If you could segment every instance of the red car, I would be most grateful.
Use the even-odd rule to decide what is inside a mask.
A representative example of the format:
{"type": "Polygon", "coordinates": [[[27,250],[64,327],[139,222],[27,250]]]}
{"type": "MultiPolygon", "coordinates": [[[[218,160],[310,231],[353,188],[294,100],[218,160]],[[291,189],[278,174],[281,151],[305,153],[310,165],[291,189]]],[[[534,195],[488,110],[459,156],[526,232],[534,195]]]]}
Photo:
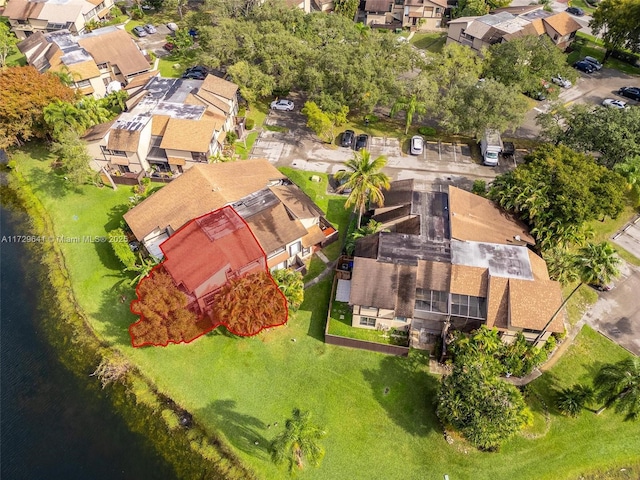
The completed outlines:
{"type": "Polygon", "coordinates": [[[166,51],[171,52],[175,49],[175,44],[174,44],[170,42],[165,44],[164,43],[163,47],[166,51]]]}

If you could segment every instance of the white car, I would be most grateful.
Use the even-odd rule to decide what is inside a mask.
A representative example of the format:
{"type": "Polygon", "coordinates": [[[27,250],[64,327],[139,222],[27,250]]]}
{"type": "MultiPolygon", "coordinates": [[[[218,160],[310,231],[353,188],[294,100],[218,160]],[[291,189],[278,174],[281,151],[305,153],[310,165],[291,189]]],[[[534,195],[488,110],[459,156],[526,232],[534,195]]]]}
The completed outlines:
{"type": "Polygon", "coordinates": [[[556,75],[551,78],[551,79],[553,83],[560,86],[564,88],[570,88],[572,85],[571,81],[560,76],[561,75],[556,75]]]}
{"type": "Polygon", "coordinates": [[[423,153],[424,147],[424,139],[420,136],[414,136],[411,138],[410,149],[410,153],[413,155],[419,155],[423,153]]]}
{"type": "Polygon", "coordinates": [[[293,102],[289,100],[288,100],[283,99],[271,102],[270,107],[271,109],[289,111],[293,111],[294,109],[294,104],[293,102]]]}
{"type": "Polygon", "coordinates": [[[167,27],[170,31],[174,32],[178,30],[178,27],[176,23],[171,22],[166,24],[167,27]]]}
{"type": "Polygon", "coordinates": [[[605,99],[602,103],[603,106],[611,108],[624,109],[628,108],[627,103],[623,101],[614,99],[605,99]]]}

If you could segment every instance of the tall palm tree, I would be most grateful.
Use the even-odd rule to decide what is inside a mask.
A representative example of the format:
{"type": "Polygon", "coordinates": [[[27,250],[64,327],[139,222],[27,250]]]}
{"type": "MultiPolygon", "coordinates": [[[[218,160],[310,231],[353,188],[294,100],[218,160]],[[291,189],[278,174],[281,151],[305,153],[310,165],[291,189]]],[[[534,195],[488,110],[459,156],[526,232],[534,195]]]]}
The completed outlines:
{"type": "Polygon", "coordinates": [[[295,468],[303,469],[305,462],[317,467],[325,454],[324,448],[317,442],[327,434],[324,430],[311,422],[311,416],[310,412],[303,412],[296,408],[292,411],[292,418],[287,420],[285,424],[285,431],[276,437],[271,444],[272,459],[276,464],[288,463],[289,469],[291,473],[295,472],[295,468]]]}
{"type": "Polygon", "coordinates": [[[387,160],[385,156],[379,156],[375,160],[371,160],[370,151],[363,149],[354,153],[354,158],[345,162],[346,170],[339,171],[335,174],[335,178],[339,181],[346,179],[346,182],[338,188],[339,193],[349,188],[351,191],[345,203],[346,207],[353,206],[358,215],[357,229],[361,227],[361,218],[365,211],[368,202],[374,202],[381,206],[384,204],[384,198],[383,189],[388,189],[390,186],[390,180],[388,176],[380,171],[386,166],[387,160]]]}
{"type": "Polygon", "coordinates": [[[615,250],[608,242],[602,242],[598,244],[588,243],[579,249],[577,254],[573,257],[573,263],[580,282],[563,302],[546,324],[534,342],[535,345],[545,334],[549,326],[577,290],[584,284],[590,284],[605,285],[619,275],[619,271],[617,267],[620,262],[615,250]]]}
{"type": "Polygon", "coordinates": [[[636,357],[630,357],[614,364],[607,364],[603,365],[594,380],[598,400],[605,402],[604,406],[600,408],[596,413],[599,414],[610,405],[615,404],[616,408],[616,412],[626,412],[627,418],[633,420],[640,418],[640,358],[636,357]]]}
{"type": "Polygon", "coordinates": [[[593,391],[590,387],[578,384],[570,388],[566,388],[557,393],[556,398],[556,406],[561,413],[575,417],[581,412],[585,405],[593,399],[593,391]]]}
{"type": "Polygon", "coordinates": [[[628,159],[624,162],[618,163],[614,166],[614,170],[625,178],[627,186],[631,193],[633,201],[637,205],[640,201],[640,155],[628,159]]]}
{"type": "Polygon", "coordinates": [[[57,134],[69,127],[78,132],[84,130],[90,122],[85,111],[68,102],[56,100],[43,109],[43,116],[45,121],[56,135],[57,134]]]}
{"type": "Polygon", "coordinates": [[[413,120],[415,114],[426,114],[426,104],[418,100],[417,95],[414,94],[408,98],[399,98],[394,104],[390,113],[392,117],[398,112],[404,110],[405,112],[405,121],[406,123],[405,134],[407,134],[413,120]]]}
{"type": "Polygon", "coordinates": [[[87,119],[87,127],[107,122],[111,119],[112,114],[108,108],[107,108],[103,99],[98,100],[91,96],[92,97],[85,97],[77,103],[77,108],[85,112],[87,119]]]}

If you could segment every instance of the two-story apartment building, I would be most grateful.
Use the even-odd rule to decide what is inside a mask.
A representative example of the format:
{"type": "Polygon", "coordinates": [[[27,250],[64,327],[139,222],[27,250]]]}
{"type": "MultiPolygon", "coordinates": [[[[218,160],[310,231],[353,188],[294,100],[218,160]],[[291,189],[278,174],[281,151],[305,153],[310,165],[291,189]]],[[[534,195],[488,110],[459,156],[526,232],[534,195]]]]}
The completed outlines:
{"type": "Polygon", "coordinates": [[[209,75],[205,80],[171,79],[153,76],[144,83],[135,81],[131,84],[136,86],[130,90],[137,103],[128,103],[130,109],[108,125],[98,125],[88,130],[83,137],[93,158],[92,167],[106,175],[139,177],[144,172],[152,176],[177,176],[197,164],[208,163],[210,158],[222,150],[226,132],[235,129],[235,115],[238,111],[237,96],[237,85],[222,79],[209,75]]]}
{"type": "Polygon", "coordinates": [[[65,29],[49,33],[37,32],[17,44],[18,48],[26,57],[28,64],[42,72],[49,71],[67,73],[80,93],[102,99],[108,92],[112,83],[125,85],[138,76],[149,72],[152,68],[148,58],[140,50],[132,38],[125,30],[110,25],[78,36],[65,29]]]}
{"type": "Polygon", "coordinates": [[[388,25],[409,28],[413,30],[434,30],[442,27],[441,22],[447,6],[447,0],[366,0],[364,5],[365,23],[370,26],[379,25],[388,25]]]}
{"type": "Polygon", "coordinates": [[[505,341],[512,341],[519,331],[530,341],[535,341],[547,323],[551,322],[539,341],[545,341],[552,332],[563,332],[563,312],[553,317],[562,303],[561,285],[549,279],[545,262],[529,248],[535,242],[523,224],[488,200],[451,186],[447,192],[430,193],[413,191],[413,180],[394,182],[385,196],[385,207],[374,210],[373,219],[381,222],[388,231],[365,238],[357,242],[349,288],[349,303],[353,309],[352,326],[373,329],[399,328],[409,331],[412,345],[419,348],[433,343],[435,338],[448,328],[469,332],[483,325],[497,328],[505,341]]]}
{"type": "Polygon", "coordinates": [[[504,10],[478,17],[463,17],[451,20],[448,24],[447,43],[455,42],[469,47],[478,52],[494,44],[508,41],[526,35],[547,35],[557,47],[564,51],[569,47],[575,37],[576,32],[583,27],[566,12],[555,13],[544,11],[540,5],[533,9],[527,9],[524,13],[514,14],[504,10]]]}
{"type": "Polygon", "coordinates": [[[9,0],[2,15],[9,18],[11,29],[20,41],[37,32],[45,33],[65,29],[75,34],[83,33],[87,21],[99,20],[107,15],[114,4],[114,0],[9,0]]]}
{"type": "Polygon", "coordinates": [[[163,256],[159,246],[190,220],[226,206],[231,206],[244,219],[266,254],[268,268],[274,270],[302,265],[301,260],[311,255],[316,246],[337,238],[337,232],[326,220],[323,213],[306,194],[290,181],[265,159],[202,165],[197,165],[126,213],[123,217],[138,240],[142,242],[150,253],[159,258],[163,256]]]}

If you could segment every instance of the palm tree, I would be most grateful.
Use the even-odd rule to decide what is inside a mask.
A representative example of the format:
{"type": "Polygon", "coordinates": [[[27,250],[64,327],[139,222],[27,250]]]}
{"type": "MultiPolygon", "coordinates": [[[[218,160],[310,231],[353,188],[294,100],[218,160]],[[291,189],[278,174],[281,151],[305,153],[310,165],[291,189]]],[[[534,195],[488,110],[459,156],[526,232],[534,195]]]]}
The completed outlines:
{"type": "Polygon", "coordinates": [[[292,418],[287,420],[285,424],[285,431],[276,437],[271,444],[271,452],[273,461],[277,464],[288,463],[289,469],[291,473],[295,472],[295,467],[301,470],[304,466],[305,462],[317,467],[325,454],[324,448],[317,442],[327,434],[324,430],[311,422],[311,416],[310,412],[302,412],[296,408],[292,411],[292,418]]]}
{"type": "Polygon", "coordinates": [[[593,399],[593,390],[587,386],[577,384],[570,388],[566,388],[557,393],[556,400],[556,406],[561,413],[575,417],[581,412],[585,405],[593,399]]]}
{"type": "Polygon", "coordinates": [[[86,128],[89,122],[87,114],[83,110],[68,102],[56,100],[43,109],[44,120],[56,134],[69,127],[78,132],[86,128]]]}
{"type": "Polygon", "coordinates": [[[345,244],[345,250],[348,255],[352,255],[355,249],[356,243],[358,239],[363,238],[370,235],[373,235],[383,230],[382,229],[382,223],[376,221],[371,219],[365,226],[361,227],[350,234],[347,238],[345,244]]]}
{"type": "Polygon", "coordinates": [[[628,159],[622,163],[617,163],[614,167],[614,171],[618,173],[624,177],[627,183],[628,188],[632,194],[632,199],[636,205],[640,202],[640,156],[636,156],[628,159]]]}
{"type": "Polygon", "coordinates": [[[134,265],[130,267],[125,268],[125,271],[132,271],[138,274],[130,281],[129,285],[132,286],[136,285],[149,275],[153,269],[159,262],[157,258],[153,256],[147,258],[143,258],[141,254],[139,254],[139,262],[134,265]]]}
{"type": "Polygon", "coordinates": [[[272,276],[279,288],[283,293],[287,300],[291,311],[296,311],[302,303],[304,299],[304,284],[302,275],[300,272],[286,268],[273,272],[272,276]]]}
{"type": "Polygon", "coordinates": [[[426,114],[426,105],[418,100],[417,96],[415,94],[408,98],[399,98],[394,104],[391,110],[390,115],[393,117],[398,111],[405,110],[405,121],[406,123],[405,134],[407,134],[413,120],[415,114],[426,114]]]}
{"type": "Polygon", "coordinates": [[[370,151],[363,149],[354,153],[354,158],[345,162],[346,170],[341,170],[335,174],[335,178],[339,181],[344,179],[348,180],[337,189],[340,193],[346,189],[352,190],[345,203],[346,207],[353,206],[358,215],[357,228],[360,228],[362,215],[365,211],[368,202],[374,202],[381,206],[384,204],[384,198],[383,189],[388,189],[390,186],[390,178],[380,170],[385,167],[387,160],[385,156],[379,156],[375,160],[371,160],[370,151]]]}
{"type": "Polygon", "coordinates": [[[535,340],[534,345],[543,337],[549,326],[577,290],[584,284],[590,284],[605,285],[619,275],[617,265],[621,262],[612,246],[606,242],[602,242],[598,244],[588,243],[579,249],[572,262],[578,276],[580,282],[563,302],[546,324],[535,340]]]}
{"type": "Polygon", "coordinates": [[[126,110],[126,100],[128,99],[128,95],[127,91],[123,90],[118,90],[107,95],[103,100],[104,106],[114,114],[118,114],[126,110]]]}
{"type": "Polygon", "coordinates": [[[626,412],[627,418],[633,420],[637,420],[640,416],[640,358],[636,357],[630,357],[614,364],[607,364],[603,365],[594,380],[598,400],[606,403],[595,413],[599,414],[610,405],[616,404],[616,412],[626,412]]]}
{"type": "Polygon", "coordinates": [[[98,100],[93,97],[85,97],[77,104],[77,108],[85,112],[87,119],[87,127],[103,123],[109,121],[112,115],[110,111],[105,105],[104,100],[98,100]]]}

